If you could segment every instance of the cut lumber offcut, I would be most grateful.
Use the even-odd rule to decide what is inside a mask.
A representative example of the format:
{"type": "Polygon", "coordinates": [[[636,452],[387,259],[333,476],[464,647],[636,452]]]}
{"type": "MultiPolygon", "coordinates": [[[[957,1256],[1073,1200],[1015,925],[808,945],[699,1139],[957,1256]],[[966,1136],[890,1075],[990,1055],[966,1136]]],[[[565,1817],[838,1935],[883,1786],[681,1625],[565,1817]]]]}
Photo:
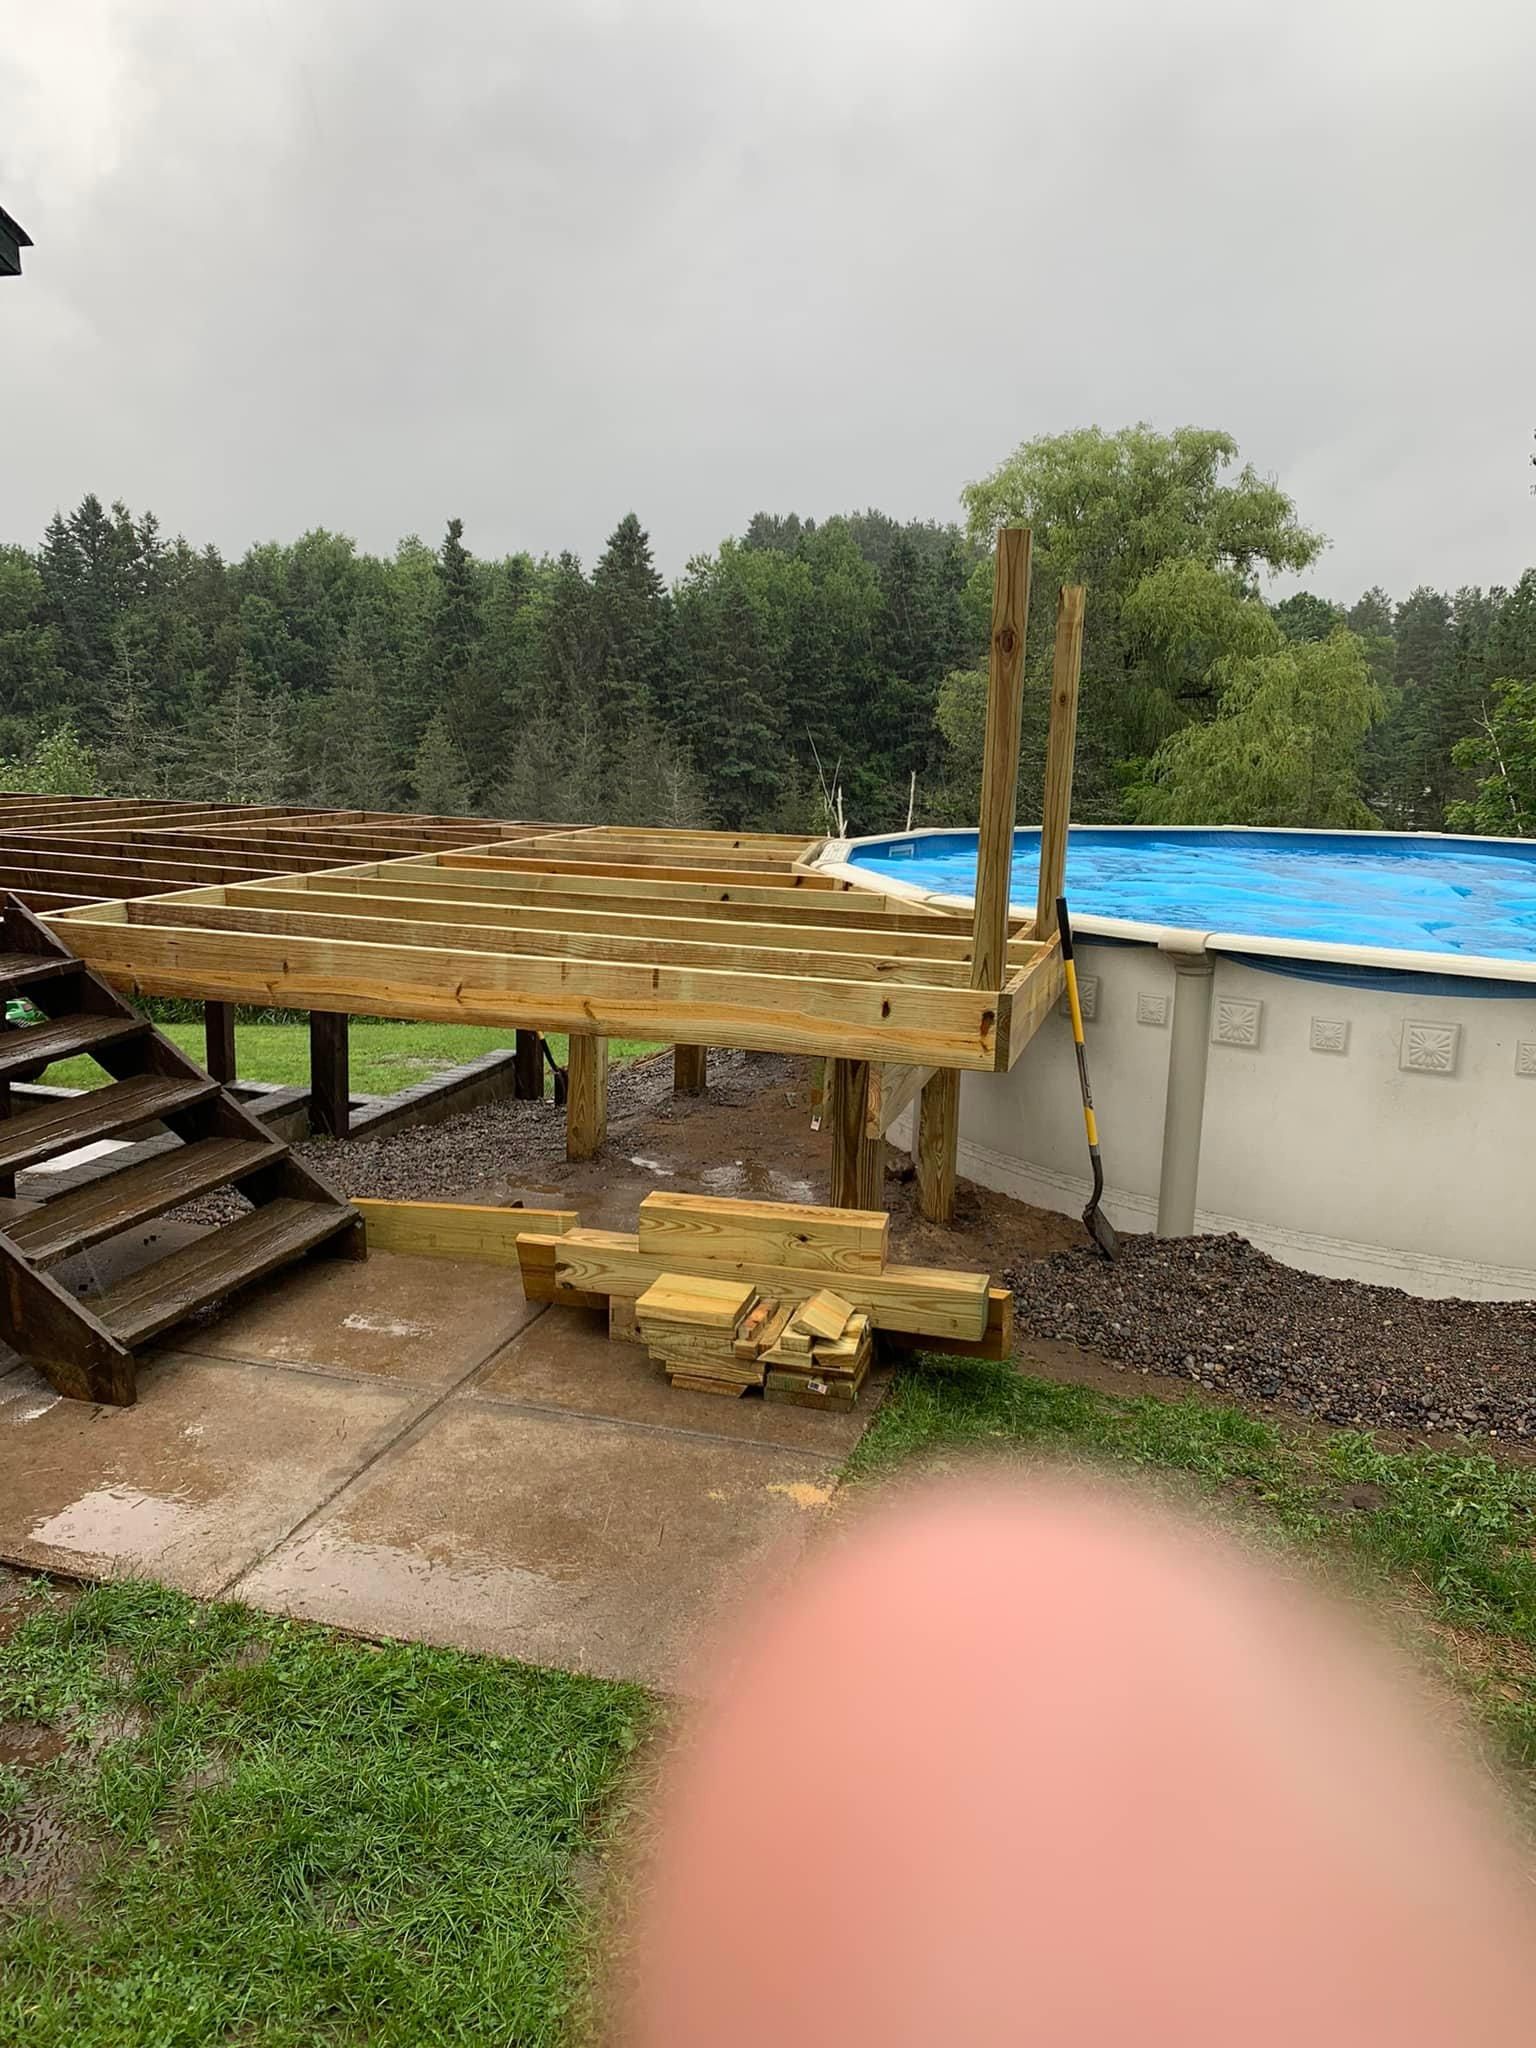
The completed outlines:
{"type": "Polygon", "coordinates": [[[841,1337],[854,1313],[853,1304],[829,1289],[822,1289],[801,1305],[794,1318],[794,1327],[831,1343],[841,1337]]]}
{"type": "Polygon", "coordinates": [[[529,1231],[556,1236],[579,1225],[580,1217],[575,1210],[542,1210],[424,1201],[361,1199],[353,1203],[368,1223],[370,1249],[400,1254],[478,1260],[507,1265],[519,1263],[516,1236],[529,1231]]]}
{"type": "Polygon", "coordinates": [[[778,1348],[786,1353],[808,1357],[812,1349],[814,1340],[810,1332],[797,1329],[792,1320],[778,1338],[778,1348]]]}
{"type": "Polygon", "coordinates": [[[840,1340],[814,1345],[812,1355],[812,1366],[817,1371],[841,1376],[862,1371],[872,1355],[872,1335],[867,1317],[857,1316],[851,1318],[847,1331],[840,1340]]]}
{"type": "Polygon", "coordinates": [[[993,1287],[988,1290],[988,1318],[986,1330],[979,1340],[946,1340],[942,1344],[907,1332],[882,1329],[882,1342],[893,1349],[931,1351],[940,1355],[1005,1361],[1012,1357],[1014,1338],[1013,1321],[1014,1307],[1012,1294],[1007,1288],[993,1287]]]}
{"type": "Polygon", "coordinates": [[[758,1358],[778,1341],[793,1315],[793,1304],[778,1305],[767,1303],[759,1305],[767,1308],[768,1314],[763,1322],[753,1327],[749,1333],[744,1325],[744,1333],[732,1347],[736,1355],[745,1358],[758,1358]]]}
{"type": "MultiPolygon", "coordinates": [[[[518,1249],[546,1246],[561,1286],[604,1295],[640,1296],[662,1273],[732,1279],[748,1283],[765,1296],[798,1304],[817,1291],[814,1275],[786,1266],[742,1260],[730,1261],[684,1258],[676,1247],[667,1254],[664,1268],[656,1256],[642,1253],[635,1235],[585,1228],[554,1238],[521,1237],[518,1249]]],[[[880,1274],[844,1274],[840,1291],[880,1329],[905,1330],[924,1337],[979,1339],[986,1329],[988,1276],[981,1272],[889,1264],[880,1274]]]]}
{"type": "Polygon", "coordinates": [[[776,1304],[760,1299],[749,1311],[740,1324],[733,1340],[733,1352],[738,1358],[754,1358],[759,1348],[757,1339],[776,1309],[776,1304]]]}
{"type": "Polygon", "coordinates": [[[764,1398],[768,1401],[815,1408],[847,1409],[857,1404],[864,1377],[839,1379],[770,1369],[765,1377],[764,1398]]]}
{"type": "Polygon", "coordinates": [[[887,1257],[888,1219],[884,1212],[722,1198],[658,1191],[648,1194],[639,1206],[639,1248],[649,1254],[785,1265],[813,1273],[881,1272],[887,1257]]]}
{"type": "Polygon", "coordinates": [[[609,1340],[638,1343],[642,1341],[633,1301],[617,1296],[608,1296],[609,1340]]]}
{"type": "Polygon", "coordinates": [[[677,1372],[670,1374],[670,1384],[675,1389],[732,1398],[741,1398],[748,1388],[744,1385],[699,1374],[677,1372]]]}
{"type": "Polygon", "coordinates": [[[681,1274],[665,1271],[637,1298],[636,1313],[643,1329],[651,1319],[726,1331],[733,1337],[739,1323],[753,1305],[757,1291],[750,1282],[730,1278],[681,1274]]]}

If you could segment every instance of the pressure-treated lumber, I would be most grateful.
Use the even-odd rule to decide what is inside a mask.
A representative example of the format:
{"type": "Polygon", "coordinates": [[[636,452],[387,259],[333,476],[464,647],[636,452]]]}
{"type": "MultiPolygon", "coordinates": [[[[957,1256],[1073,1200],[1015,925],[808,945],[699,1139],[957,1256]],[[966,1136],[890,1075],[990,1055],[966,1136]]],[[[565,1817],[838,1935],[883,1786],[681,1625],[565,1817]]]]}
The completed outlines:
{"type": "Polygon", "coordinates": [[[952,1069],[937,1069],[922,1091],[919,1108],[916,1159],[919,1209],[925,1220],[947,1226],[953,1221],[957,1173],[960,1074],[952,1069]]]}
{"type": "Polygon", "coordinates": [[[893,1329],[882,1332],[882,1342],[888,1347],[906,1350],[942,1351],[943,1355],[1005,1361],[1012,1357],[1014,1338],[1014,1305],[1012,1293],[1006,1287],[991,1287],[988,1292],[987,1328],[979,1340],[951,1339],[939,1346],[929,1339],[893,1329]]]}
{"type": "Polygon", "coordinates": [[[1052,682],[1052,697],[1043,794],[1038,886],[1034,931],[1037,940],[1051,936],[1057,929],[1056,904],[1063,892],[1072,795],[1086,591],[1082,585],[1064,586],[1059,591],[1052,682]]]}
{"type": "Polygon", "coordinates": [[[676,1045],[674,1049],[674,1076],[673,1091],[675,1095],[689,1097],[703,1096],[707,1091],[707,1047],[694,1045],[676,1045]]]}
{"type": "MultiPolygon", "coordinates": [[[[815,1273],[792,1267],[740,1260],[691,1259],[674,1248],[667,1253],[665,1264],[641,1251],[635,1235],[583,1228],[559,1237],[522,1236],[518,1248],[550,1251],[559,1284],[590,1293],[638,1296],[664,1271],[707,1277],[731,1277],[751,1283],[764,1297],[797,1302],[807,1299],[822,1284],[815,1273]]],[[[889,1264],[880,1274],[842,1273],[837,1290],[879,1328],[901,1329],[935,1337],[981,1338],[987,1323],[987,1274],[889,1264]]]]}
{"type": "Polygon", "coordinates": [[[314,1009],[309,1018],[310,1059],[310,1085],[309,1118],[311,1127],[319,1134],[338,1139],[347,1137],[350,1128],[349,1019],[348,1014],[314,1009]]]}
{"type": "Polygon", "coordinates": [[[535,1031],[518,1030],[515,1034],[514,1067],[514,1099],[543,1100],[544,1091],[543,1051],[541,1034],[535,1031]]]}
{"type": "Polygon", "coordinates": [[[509,1266],[519,1265],[516,1240],[520,1232],[560,1235],[579,1226],[579,1214],[576,1210],[536,1209],[409,1200],[405,1201],[360,1199],[353,1204],[364,1215],[370,1249],[399,1254],[473,1260],[509,1266]]]}
{"type": "Polygon", "coordinates": [[[809,1332],[812,1337],[833,1343],[841,1338],[855,1312],[852,1303],[829,1289],[822,1289],[802,1304],[792,1320],[796,1328],[809,1332]]]}
{"type": "Polygon", "coordinates": [[[236,1011],[234,1004],[210,1001],[204,1005],[205,1042],[205,1067],[213,1078],[223,1084],[233,1083],[237,1077],[237,1062],[235,1028],[236,1011]]]}
{"type": "Polygon", "coordinates": [[[868,1210],[879,1206],[883,1188],[884,1166],[884,1142],[866,1135],[870,1121],[871,1063],[865,1060],[833,1059],[828,1064],[825,1121],[832,1139],[831,1194],[833,1206],[868,1210]]]}
{"type": "Polygon", "coordinates": [[[645,1196],[639,1208],[638,1243],[643,1252],[664,1261],[672,1256],[788,1266],[809,1274],[808,1291],[820,1284],[814,1276],[856,1272],[879,1273],[886,1264],[889,1225],[886,1213],[656,1191],[645,1196]]]}
{"type": "Polygon", "coordinates": [[[567,1158],[575,1162],[592,1157],[605,1141],[607,1127],[609,1046],[607,1037],[584,1033],[572,1033],[569,1042],[567,1078],[567,1158]]]}
{"type": "Polygon", "coordinates": [[[738,1325],[752,1306],[756,1292],[751,1283],[731,1278],[679,1275],[664,1271],[636,1301],[636,1315],[643,1329],[648,1320],[685,1324],[692,1328],[733,1337],[738,1325]]]}
{"type": "Polygon", "coordinates": [[[1004,979],[1021,724],[1024,652],[1030,592],[1031,536],[1028,529],[1004,528],[997,537],[975,893],[972,986],[979,989],[1000,987],[1004,979]]]}
{"type": "Polygon", "coordinates": [[[935,1069],[882,1063],[872,1067],[865,1130],[866,1138],[884,1138],[895,1121],[918,1097],[935,1069]]]}
{"type": "Polygon", "coordinates": [[[881,984],[606,961],[572,961],[529,955],[297,937],[256,938],[184,928],[160,929],[129,923],[124,903],[61,916],[57,927],[88,963],[119,985],[151,994],[182,994],[396,1017],[518,1024],[523,1027],[679,1042],[689,1039],[762,1050],[821,1053],[833,1042],[853,1056],[993,1071],[1009,999],[1003,991],[881,984]]]}

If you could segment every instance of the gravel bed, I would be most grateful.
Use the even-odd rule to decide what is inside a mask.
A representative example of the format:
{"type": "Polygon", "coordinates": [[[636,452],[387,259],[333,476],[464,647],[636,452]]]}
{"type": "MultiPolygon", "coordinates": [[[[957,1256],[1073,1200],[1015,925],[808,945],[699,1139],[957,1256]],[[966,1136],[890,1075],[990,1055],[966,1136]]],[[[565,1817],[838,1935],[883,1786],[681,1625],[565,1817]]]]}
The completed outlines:
{"type": "Polygon", "coordinates": [[[1205,1388],[1281,1403],[1332,1424],[1477,1432],[1523,1439],[1536,1436],[1536,1303],[1421,1299],[1396,1289],[1314,1276],[1280,1264],[1236,1235],[1162,1241],[1149,1237],[1121,1238],[1121,1257],[1111,1264],[1089,1249],[1061,1252],[1014,1267],[1002,1277],[1014,1291],[1019,1328],[1026,1334],[1075,1343],[1131,1367],[1182,1376],[1205,1388]]]}

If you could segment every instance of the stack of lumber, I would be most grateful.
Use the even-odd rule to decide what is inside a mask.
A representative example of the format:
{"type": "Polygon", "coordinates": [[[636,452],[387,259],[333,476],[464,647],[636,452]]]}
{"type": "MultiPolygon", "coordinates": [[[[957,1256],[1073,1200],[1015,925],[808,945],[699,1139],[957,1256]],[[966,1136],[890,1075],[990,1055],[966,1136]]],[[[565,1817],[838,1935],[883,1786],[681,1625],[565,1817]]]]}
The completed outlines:
{"type": "Polygon", "coordinates": [[[874,1354],[870,1317],[855,1310],[850,1302],[831,1290],[823,1288],[791,1313],[775,1343],[763,1353],[765,1398],[804,1406],[833,1407],[854,1405],[874,1354]]]}
{"type": "MultiPolygon", "coordinates": [[[[769,1373],[853,1383],[848,1398],[858,1393],[858,1354],[876,1331],[898,1343],[943,1353],[1006,1358],[1011,1350],[1011,1299],[1005,1290],[990,1288],[986,1273],[894,1264],[888,1257],[888,1218],[881,1212],[657,1192],[644,1198],[636,1234],[584,1228],[519,1233],[516,1245],[528,1300],[608,1309],[613,1334],[636,1337],[641,1302],[664,1275],[672,1288],[699,1281],[724,1281],[751,1292],[730,1336],[732,1352],[742,1371],[724,1365],[721,1327],[703,1339],[668,1328],[654,1347],[663,1358],[682,1360],[690,1343],[695,1364],[702,1342],[721,1373],[682,1373],[683,1379],[718,1377],[725,1383],[766,1386],[769,1373]],[[812,1300],[831,1290],[845,1315],[834,1336],[788,1327],[812,1300]],[[814,1371],[813,1346],[835,1347],[852,1341],[851,1359],[834,1355],[829,1364],[854,1369],[814,1371]],[[745,1358],[733,1347],[750,1341],[754,1354],[745,1358]],[[772,1357],[791,1334],[787,1357],[772,1357]],[[779,1328],[772,1321],[776,1310],[787,1311],[779,1328]]],[[[774,1387],[785,1398],[805,1398],[808,1389],[774,1387]]],[[[664,1313],[650,1321],[673,1324],[679,1319],[664,1313]]]]}
{"type": "Polygon", "coordinates": [[[764,1368],[758,1359],[756,1343],[744,1334],[750,1321],[760,1328],[758,1291],[748,1282],[664,1273],[634,1303],[634,1318],[638,1337],[667,1371],[673,1386],[735,1397],[763,1381],[764,1368]]]}

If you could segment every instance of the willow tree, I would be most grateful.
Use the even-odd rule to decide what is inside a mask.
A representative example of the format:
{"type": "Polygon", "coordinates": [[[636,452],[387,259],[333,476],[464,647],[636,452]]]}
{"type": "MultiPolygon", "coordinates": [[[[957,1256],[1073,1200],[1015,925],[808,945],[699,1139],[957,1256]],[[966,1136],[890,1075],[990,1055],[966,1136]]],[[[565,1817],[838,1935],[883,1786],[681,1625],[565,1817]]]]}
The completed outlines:
{"type": "Polygon", "coordinates": [[[1369,829],[1377,824],[1361,793],[1362,752],[1367,732],[1384,708],[1359,638],[1341,627],[1323,641],[1291,643],[1271,652],[1225,659],[1215,669],[1222,693],[1216,717],[1207,724],[1186,726],[1158,747],[1145,780],[1130,792],[1127,809],[1138,822],[1161,824],[1232,824],[1369,829]]]}
{"type": "MultiPolygon", "coordinates": [[[[1029,655],[1031,673],[1048,673],[1058,585],[1079,582],[1088,585],[1075,813],[1083,818],[1118,816],[1124,782],[1135,777],[1158,745],[1190,721],[1212,717],[1224,686],[1217,664],[1277,648],[1283,636],[1258,591],[1261,574],[1306,569],[1324,547],[1322,537],[1300,525],[1290,497],[1239,459],[1236,441],[1219,431],[1183,427],[1166,434],[1142,424],[1111,433],[1095,427],[1029,441],[964,493],[972,541],[985,545],[1002,525],[1023,524],[1033,529],[1033,584],[1029,655]]],[[[991,574],[988,560],[977,573],[981,583],[991,574]]]]}

